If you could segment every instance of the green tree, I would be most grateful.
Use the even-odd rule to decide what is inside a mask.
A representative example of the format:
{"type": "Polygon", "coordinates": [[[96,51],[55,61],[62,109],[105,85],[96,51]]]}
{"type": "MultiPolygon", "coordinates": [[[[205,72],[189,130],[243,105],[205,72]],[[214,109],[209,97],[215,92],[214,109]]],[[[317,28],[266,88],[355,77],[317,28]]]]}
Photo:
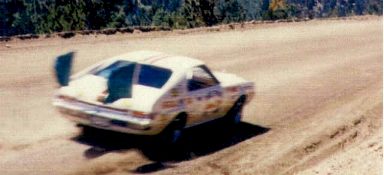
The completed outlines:
{"type": "Polygon", "coordinates": [[[230,0],[219,5],[218,7],[220,22],[223,23],[227,24],[233,22],[241,22],[246,20],[246,13],[242,5],[236,0],[230,0]]]}
{"type": "Polygon", "coordinates": [[[218,1],[219,0],[199,0],[199,6],[201,10],[201,14],[203,18],[204,22],[207,26],[211,26],[217,24],[218,22],[217,16],[215,14],[215,6],[218,1]]]}
{"type": "Polygon", "coordinates": [[[16,35],[32,33],[48,33],[71,30],[100,29],[108,27],[147,26],[151,25],[178,28],[190,28],[204,26],[210,26],[221,23],[239,22],[249,19],[256,19],[273,20],[291,18],[316,18],[371,14],[382,15],[383,7],[383,0],[287,0],[86,0],[82,1],[78,0],[0,0],[0,35],[16,35]]]}
{"type": "Polygon", "coordinates": [[[175,28],[190,28],[204,26],[205,22],[202,14],[202,10],[201,10],[199,1],[195,0],[183,0],[183,5],[177,12],[173,13],[171,18],[172,22],[172,27],[175,28]]]}
{"type": "Polygon", "coordinates": [[[57,19],[54,21],[58,23],[60,27],[59,31],[80,30],[82,30],[87,29],[86,20],[86,15],[84,11],[86,5],[84,1],[70,0],[56,0],[55,13],[56,13],[55,18],[57,19]]]}
{"type": "Polygon", "coordinates": [[[171,27],[172,27],[173,23],[171,19],[171,15],[170,13],[166,11],[161,8],[158,10],[157,11],[153,17],[152,25],[156,26],[171,27]]]}
{"type": "MultiPolygon", "coordinates": [[[[263,6],[263,1],[265,0],[237,0],[239,4],[243,7],[244,10],[246,15],[246,19],[250,20],[261,19],[261,14],[263,6]]],[[[229,0],[225,0],[227,1],[229,0]]]]}
{"type": "Polygon", "coordinates": [[[107,23],[107,27],[110,28],[117,28],[124,27],[131,23],[127,17],[124,11],[124,6],[120,5],[117,5],[117,10],[112,12],[111,14],[111,18],[109,23],[107,23]]]}

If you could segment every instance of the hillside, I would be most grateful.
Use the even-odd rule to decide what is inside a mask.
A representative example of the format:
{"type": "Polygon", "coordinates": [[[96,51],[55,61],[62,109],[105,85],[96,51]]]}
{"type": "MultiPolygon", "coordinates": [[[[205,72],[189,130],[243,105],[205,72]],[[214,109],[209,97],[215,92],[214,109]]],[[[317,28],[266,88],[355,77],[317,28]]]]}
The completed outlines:
{"type": "Polygon", "coordinates": [[[380,0],[309,0],[305,1],[299,0],[198,0],[119,0],[112,1],[104,0],[87,0],[83,1],[73,0],[46,0],[42,1],[6,0],[0,0],[0,35],[5,36],[28,34],[36,34],[60,32],[64,31],[95,30],[107,28],[116,28],[136,26],[159,26],[172,29],[182,29],[216,25],[254,20],[265,20],[319,18],[340,17],[359,15],[382,15],[382,10],[383,2],[380,0]]]}

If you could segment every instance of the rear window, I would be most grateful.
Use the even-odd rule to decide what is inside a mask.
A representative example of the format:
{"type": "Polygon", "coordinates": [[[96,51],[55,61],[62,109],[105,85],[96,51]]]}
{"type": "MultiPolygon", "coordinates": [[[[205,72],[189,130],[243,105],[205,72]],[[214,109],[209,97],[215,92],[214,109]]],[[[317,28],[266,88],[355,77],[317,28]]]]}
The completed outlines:
{"type": "Polygon", "coordinates": [[[158,67],[147,65],[141,65],[141,67],[139,75],[138,84],[157,88],[161,88],[168,80],[172,73],[170,70],[158,67]]]}
{"type": "Polygon", "coordinates": [[[126,61],[117,61],[113,63],[105,68],[101,69],[102,70],[97,70],[99,68],[95,68],[96,70],[91,70],[91,73],[95,75],[103,77],[107,79],[111,76],[112,72],[117,70],[123,67],[134,64],[134,63],[126,61]]]}
{"type": "MultiPolygon", "coordinates": [[[[151,87],[158,88],[162,88],[163,85],[167,82],[170,77],[172,73],[172,71],[164,68],[148,65],[140,65],[140,71],[138,75],[138,84],[151,87]]],[[[117,61],[102,69],[96,68],[95,69],[90,71],[90,73],[99,76],[109,79],[113,73],[113,72],[128,66],[135,66],[139,65],[132,62],[126,61],[117,61]]],[[[133,79],[134,73],[129,71],[129,75],[125,75],[124,77],[128,78],[130,75],[133,79]]]]}

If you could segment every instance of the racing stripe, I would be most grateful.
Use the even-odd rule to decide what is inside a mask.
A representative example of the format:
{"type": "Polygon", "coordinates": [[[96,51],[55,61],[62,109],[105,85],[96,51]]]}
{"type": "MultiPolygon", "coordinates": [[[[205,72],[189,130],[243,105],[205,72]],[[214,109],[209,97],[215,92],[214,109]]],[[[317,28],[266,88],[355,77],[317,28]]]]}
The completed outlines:
{"type": "Polygon", "coordinates": [[[157,59],[155,58],[167,56],[166,54],[160,54],[162,55],[157,55],[146,58],[142,60],[142,62],[146,62],[152,59],[157,59]]]}
{"type": "Polygon", "coordinates": [[[166,56],[159,57],[152,59],[149,63],[149,64],[153,64],[158,61],[166,58],[170,58],[170,55],[166,55],[166,56]]]}

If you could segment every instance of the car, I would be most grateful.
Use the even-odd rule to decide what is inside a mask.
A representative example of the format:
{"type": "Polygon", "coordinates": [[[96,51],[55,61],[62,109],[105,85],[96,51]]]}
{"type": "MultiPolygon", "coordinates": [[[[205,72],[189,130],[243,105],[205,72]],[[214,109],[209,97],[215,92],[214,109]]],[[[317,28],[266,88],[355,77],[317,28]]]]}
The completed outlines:
{"type": "Polygon", "coordinates": [[[251,101],[255,93],[253,82],[244,79],[233,74],[217,72],[212,72],[202,61],[184,56],[171,55],[153,51],[136,51],[111,58],[91,66],[71,76],[70,75],[72,63],[73,52],[57,57],[55,66],[57,78],[60,85],[54,97],[53,104],[64,117],[82,126],[114,131],[136,135],[159,136],[164,142],[173,143],[179,139],[183,129],[221,118],[230,126],[240,123],[243,106],[251,101]]]}

